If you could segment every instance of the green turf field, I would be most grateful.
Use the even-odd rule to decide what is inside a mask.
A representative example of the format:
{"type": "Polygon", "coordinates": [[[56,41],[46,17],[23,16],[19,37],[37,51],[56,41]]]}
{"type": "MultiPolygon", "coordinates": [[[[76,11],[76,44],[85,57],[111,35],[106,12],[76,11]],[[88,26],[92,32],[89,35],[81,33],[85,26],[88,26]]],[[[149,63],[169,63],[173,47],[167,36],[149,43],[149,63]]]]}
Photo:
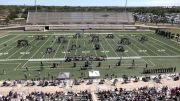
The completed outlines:
{"type": "Polygon", "coordinates": [[[106,39],[107,33],[100,33],[92,32],[100,37],[100,50],[94,50],[94,44],[90,41],[91,37],[89,32],[85,32],[81,38],[72,38],[75,33],[71,32],[11,32],[7,34],[0,37],[0,79],[24,79],[24,74],[28,75],[28,79],[34,78],[39,76],[43,77],[47,77],[49,75],[57,76],[59,72],[71,72],[71,77],[73,78],[80,77],[82,72],[86,77],[89,70],[91,69],[100,71],[102,78],[106,74],[110,74],[115,73],[118,77],[124,74],[131,75],[141,75],[143,69],[147,63],[149,68],[157,68],[161,67],[163,68],[172,66],[176,66],[178,71],[180,71],[180,44],[160,36],[155,35],[153,31],[129,31],[125,32],[111,32],[115,35],[113,39],[106,39]],[[77,67],[73,68],[73,62],[66,62],[62,61],[65,57],[72,56],[104,56],[108,58],[108,60],[102,61],[102,66],[97,68],[98,62],[92,62],[91,67],[87,70],[79,70],[84,65],[83,61],[77,62],[77,67]],[[118,41],[124,37],[129,38],[132,44],[128,45],[124,45],[125,52],[117,52],[116,49],[118,45],[118,41]],[[17,41],[22,39],[28,40],[30,46],[21,48],[16,47],[17,41]],[[64,36],[68,42],[65,43],[57,43],[57,37],[64,36]],[[138,39],[143,35],[148,38],[148,41],[141,43],[138,39]],[[45,40],[35,40],[35,35],[41,35],[45,36],[45,40]],[[47,48],[52,47],[55,51],[50,54],[45,54],[47,48]],[[68,51],[73,44],[82,46],[74,50],[68,51]],[[120,59],[121,56],[122,60],[122,66],[114,66],[120,60],[113,60],[116,59],[120,59]],[[135,59],[135,69],[129,69],[132,65],[132,60],[135,59]],[[42,71],[39,71],[40,67],[40,61],[43,61],[44,66],[42,71]],[[51,68],[53,63],[57,63],[58,64],[57,68],[51,68]],[[7,73],[3,73],[4,70],[7,73]]]}

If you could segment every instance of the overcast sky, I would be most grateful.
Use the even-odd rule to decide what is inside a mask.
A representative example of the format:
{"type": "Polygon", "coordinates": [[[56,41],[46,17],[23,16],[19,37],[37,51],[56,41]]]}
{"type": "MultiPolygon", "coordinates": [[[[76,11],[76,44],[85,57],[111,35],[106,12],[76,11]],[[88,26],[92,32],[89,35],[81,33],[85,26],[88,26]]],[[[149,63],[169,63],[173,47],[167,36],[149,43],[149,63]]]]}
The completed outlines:
{"type": "MultiPolygon", "coordinates": [[[[37,5],[48,5],[55,6],[53,5],[60,6],[124,6],[126,0],[37,0],[37,5]]],[[[130,6],[180,6],[180,0],[128,0],[128,1],[127,5],[130,6]]],[[[23,4],[28,5],[33,5],[35,4],[35,0],[0,0],[0,5],[25,5],[23,4]]]]}

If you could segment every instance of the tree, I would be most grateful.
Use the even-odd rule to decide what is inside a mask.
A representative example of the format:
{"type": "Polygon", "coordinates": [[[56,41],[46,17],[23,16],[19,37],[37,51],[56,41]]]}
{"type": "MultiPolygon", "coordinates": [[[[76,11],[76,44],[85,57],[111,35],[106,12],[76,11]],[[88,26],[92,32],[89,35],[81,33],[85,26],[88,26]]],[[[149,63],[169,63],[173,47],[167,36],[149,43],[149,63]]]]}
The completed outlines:
{"type": "Polygon", "coordinates": [[[7,20],[15,20],[13,19],[18,17],[16,12],[10,12],[10,13],[7,18],[9,19],[7,20]]]}

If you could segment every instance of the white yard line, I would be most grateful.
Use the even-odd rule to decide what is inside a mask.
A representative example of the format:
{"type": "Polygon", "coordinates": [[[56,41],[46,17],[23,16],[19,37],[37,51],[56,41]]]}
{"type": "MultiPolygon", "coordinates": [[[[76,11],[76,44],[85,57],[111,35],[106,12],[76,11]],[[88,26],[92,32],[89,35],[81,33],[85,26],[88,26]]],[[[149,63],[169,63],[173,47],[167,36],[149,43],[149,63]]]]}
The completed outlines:
{"type": "Polygon", "coordinates": [[[135,56],[131,57],[119,57],[121,58],[117,57],[109,57],[105,59],[109,60],[113,60],[126,59],[142,59],[142,57],[138,56],[135,56]]]}
{"type": "Polygon", "coordinates": [[[108,41],[102,36],[103,38],[108,44],[116,55],[118,58],[119,56],[115,51],[108,41]]]}
{"type": "MultiPolygon", "coordinates": [[[[29,51],[34,47],[30,46],[32,47],[25,51],[28,52],[29,51]]],[[[39,41],[35,43],[34,46],[35,46],[41,41],[39,41]]],[[[21,59],[25,54],[24,54],[19,57],[21,59]]]]}
{"type": "MultiPolygon", "coordinates": [[[[154,43],[152,40],[151,43],[149,43],[152,46],[156,48],[156,50],[160,49],[160,47],[162,47],[162,46],[158,45],[159,46],[159,48],[152,44],[151,43],[154,43]]],[[[165,53],[166,55],[171,55],[166,52],[162,52],[165,53]]],[[[163,46],[163,49],[165,50],[163,46]]],[[[157,43],[155,43],[156,45],[157,43]]],[[[161,48],[162,49],[162,48],[161,48]]]]}
{"type": "Polygon", "coordinates": [[[77,48],[78,36],[76,39],[76,45],[75,56],[77,55],[77,48]]]}
{"type": "MultiPolygon", "coordinates": [[[[127,45],[127,46],[130,50],[136,54],[136,56],[139,56],[139,54],[130,47],[127,45]]],[[[145,59],[141,58],[147,63],[148,63],[145,59]]]]}
{"type": "Polygon", "coordinates": [[[18,63],[9,63],[5,62],[7,63],[0,63],[1,64],[20,64],[18,63]]]}
{"type": "MultiPolygon", "coordinates": [[[[52,41],[50,47],[52,47],[55,43],[57,41],[53,40],[53,43],[52,41]]],[[[45,57],[45,53],[44,55],[40,58],[44,58],[45,57]]]]}
{"type": "MultiPolygon", "coordinates": [[[[19,49],[9,56],[6,58],[8,59],[12,57],[12,56],[24,48],[19,48],[19,49]]],[[[34,39],[30,41],[30,43],[34,41],[34,39]]]]}
{"type": "Polygon", "coordinates": [[[108,56],[105,49],[104,48],[101,42],[99,42],[101,46],[102,47],[104,52],[106,56],[107,58],[108,56]]]}
{"type": "MultiPolygon", "coordinates": [[[[15,36],[15,37],[10,39],[10,40],[5,41],[4,43],[8,42],[20,36],[15,36]]],[[[4,47],[0,49],[0,51],[4,49],[5,48],[6,48],[8,47],[4,47]]],[[[13,47],[12,47],[9,49],[8,50],[8,51],[12,48],[15,48],[13,47]]],[[[1,46],[3,43],[0,44],[1,46]]],[[[12,42],[11,44],[13,44],[12,42]]],[[[7,51],[6,50],[6,52],[7,52],[7,51]]]]}
{"type": "MultiPolygon", "coordinates": [[[[129,48],[135,52],[133,49],[128,46],[129,48]]],[[[143,60],[147,63],[148,63],[144,58],[143,60]]],[[[135,46],[139,49],[136,45],[135,46]]],[[[147,54],[146,52],[144,53],[147,54]]],[[[139,56],[138,54],[137,56],[139,56]]],[[[148,56],[149,55],[147,55],[147,56],[148,56]]]]}
{"type": "MultiPolygon", "coordinates": [[[[25,51],[26,52],[27,52],[33,48],[32,46],[25,51]]],[[[22,54],[20,57],[17,58],[20,59],[26,54],[22,54]]]]}
{"type": "MultiPolygon", "coordinates": [[[[98,56],[96,50],[94,49],[94,50],[96,57],[98,56]]],[[[91,42],[92,49],[93,48],[94,48],[94,44],[91,42]]]]}
{"type": "Polygon", "coordinates": [[[176,55],[174,56],[142,56],[140,57],[145,57],[152,58],[150,57],[159,58],[180,58],[180,55],[176,55]]]}
{"type": "MultiPolygon", "coordinates": [[[[56,50],[55,55],[54,53],[53,57],[54,59],[56,55],[59,50],[59,49],[62,44],[61,42],[58,46],[58,48],[56,50]]],[[[61,52],[60,54],[62,54],[61,52]]],[[[65,38],[65,35],[64,36],[65,38]]]]}
{"type": "MultiPolygon", "coordinates": [[[[84,46],[86,49],[86,45],[84,40],[84,46]]],[[[85,57],[87,53],[85,51],[85,57]]]]}
{"type": "Polygon", "coordinates": [[[56,41],[54,39],[50,46],[51,48],[55,43],[56,41]]]}
{"type": "Polygon", "coordinates": [[[52,36],[48,38],[45,43],[43,43],[40,47],[30,58],[31,59],[35,56],[42,47],[50,40],[52,36]]]}
{"type": "Polygon", "coordinates": [[[12,47],[6,51],[7,53],[11,50],[15,48],[16,47],[12,47]]]}
{"type": "Polygon", "coordinates": [[[69,42],[68,43],[65,53],[64,58],[66,58],[67,53],[66,53],[68,50],[71,39],[67,41],[69,42]]]}
{"type": "MultiPolygon", "coordinates": [[[[0,59],[0,61],[4,62],[5,61],[63,61],[66,59],[64,58],[54,58],[40,59],[42,58],[38,59],[39,58],[35,59],[0,59]]],[[[180,54],[179,56],[144,56],[130,57],[122,57],[122,59],[135,59],[148,58],[180,58],[180,54]]],[[[115,60],[120,58],[118,57],[108,57],[105,59],[110,60],[115,60]]],[[[161,60],[163,59],[159,59],[161,60]]]]}
{"type": "Polygon", "coordinates": [[[0,59],[1,62],[6,61],[26,61],[24,60],[28,61],[30,59],[0,59]]]}
{"type": "MultiPolygon", "coordinates": [[[[92,48],[94,48],[94,45],[92,41],[91,44],[92,48]]],[[[98,56],[96,50],[94,50],[96,56],[98,56]]],[[[85,44],[85,39],[84,41],[84,46],[85,44]]],[[[88,38],[91,40],[91,37],[88,38]]],[[[85,45],[85,47],[86,47],[86,46],[85,45]]],[[[86,52],[85,51],[85,53],[86,53],[86,52]]],[[[106,56],[107,56],[107,55],[106,54],[106,56]]]]}
{"type": "Polygon", "coordinates": [[[153,58],[153,60],[159,60],[157,61],[168,60],[179,60],[180,56],[179,58],[174,57],[176,58],[162,58],[156,59],[158,58],[153,58]]]}
{"type": "MultiPolygon", "coordinates": [[[[46,42],[42,45],[40,47],[29,59],[32,59],[38,52],[48,41],[51,37],[49,37],[46,42]]],[[[24,66],[29,62],[27,61],[23,64],[22,68],[24,68],[24,66]]]]}
{"type": "MultiPolygon", "coordinates": [[[[13,47],[14,49],[14,46],[7,46],[0,49],[0,51],[1,51],[6,48],[11,48],[13,47]]],[[[8,49],[8,50],[9,50],[10,49],[8,49]]]]}
{"type": "Polygon", "coordinates": [[[150,36],[147,36],[146,34],[146,36],[151,38],[157,41],[166,45],[179,51],[180,51],[180,49],[176,48],[165,43],[154,38],[150,36]]]}
{"type": "MultiPolygon", "coordinates": [[[[14,53],[7,57],[7,59],[11,58],[11,57],[22,49],[23,48],[19,48],[19,49],[14,52],[14,53]]],[[[10,48],[7,52],[9,52],[11,50],[15,48],[16,47],[14,47],[10,48]]]]}
{"type": "MultiPolygon", "coordinates": [[[[127,45],[127,46],[132,52],[136,54],[136,56],[139,56],[139,54],[130,47],[127,45]]],[[[147,63],[148,63],[145,59],[141,58],[147,63]]],[[[116,38],[117,38],[117,37],[116,36],[116,38]]]]}
{"type": "MultiPolygon", "coordinates": [[[[117,46],[118,46],[117,42],[113,39],[112,39],[117,46]]],[[[124,53],[126,56],[127,58],[128,56],[128,55],[125,51],[124,53]]],[[[117,37],[119,36],[117,36],[115,37],[119,40],[117,37]]],[[[115,34],[114,33],[114,35],[115,35],[115,34]]]]}
{"type": "Polygon", "coordinates": [[[17,71],[19,66],[23,63],[17,63],[20,64],[13,69],[16,71],[17,71]]]}
{"type": "Polygon", "coordinates": [[[154,64],[149,58],[148,60],[155,68],[156,64],[154,64]]]}
{"type": "Polygon", "coordinates": [[[174,43],[180,44],[180,42],[174,41],[176,40],[171,39],[171,41],[176,42],[174,43]]]}
{"type": "Polygon", "coordinates": [[[99,41],[100,44],[103,49],[103,50],[105,54],[107,58],[108,56],[105,49],[104,48],[101,42],[99,41]]]}
{"type": "Polygon", "coordinates": [[[57,33],[53,34],[55,33],[47,34],[41,33],[33,34],[29,34],[25,33],[27,34],[8,34],[11,35],[50,35],[48,36],[55,35],[68,35],[66,36],[70,35],[74,35],[74,33],[68,33],[64,34],[63,32],[63,34],[59,33],[60,34],[57,33]]]}
{"type": "MultiPolygon", "coordinates": [[[[66,69],[70,69],[71,70],[73,68],[59,68],[61,67],[55,68],[49,68],[53,66],[43,66],[47,68],[45,69],[50,69],[50,70],[54,69],[57,70],[66,69]]],[[[27,69],[30,70],[38,70],[33,68],[37,68],[40,66],[31,66],[27,68],[31,68],[33,69],[27,69]]],[[[129,65],[122,65],[124,68],[129,67],[133,64],[129,65]]],[[[103,69],[106,68],[110,68],[108,67],[109,65],[104,66],[106,67],[97,67],[103,69]]],[[[139,65],[139,64],[135,66],[140,67],[141,67],[141,68],[145,66],[143,65],[139,65]]],[[[96,69],[97,68],[96,66],[92,66],[92,68],[96,69]]],[[[19,71],[22,71],[26,69],[24,69],[19,69],[19,71]]],[[[80,67],[75,67],[78,69],[80,69],[80,67]]],[[[150,67],[155,67],[153,66],[147,66],[150,67]]]]}
{"type": "Polygon", "coordinates": [[[10,35],[8,34],[6,34],[2,36],[1,35],[0,39],[5,37],[10,35]]]}
{"type": "MultiPolygon", "coordinates": [[[[160,49],[150,43],[145,43],[147,44],[154,48],[154,49],[158,52],[157,53],[159,52],[156,50],[158,50],[160,49]]],[[[164,52],[162,53],[165,53],[166,55],[170,55],[164,52]]],[[[160,54],[158,54],[158,55],[162,55],[160,54]]]]}
{"type": "MultiPolygon", "coordinates": [[[[12,47],[5,52],[8,52],[15,48],[16,47],[12,47]]],[[[19,48],[19,49],[15,51],[12,55],[13,55],[18,51],[23,48],[19,48]]],[[[11,55],[7,58],[7,59],[11,57],[11,55]]]]}
{"type": "MultiPolygon", "coordinates": [[[[7,52],[8,52],[14,48],[14,46],[11,47],[11,48],[6,51],[7,52]]],[[[0,50],[0,51],[4,49],[5,48],[7,47],[5,47],[0,50]]],[[[12,39],[16,39],[14,38],[18,36],[16,36],[12,39]]],[[[10,41],[9,39],[8,41],[10,41]]],[[[13,44],[12,42],[11,44],[13,44]]]]}
{"type": "MultiPolygon", "coordinates": [[[[178,54],[178,53],[174,51],[172,51],[172,50],[167,48],[167,47],[162,46],[159,44],[153,41],[152,42],[154,43],[161,47],[162,47],[167,50],[171,51],[171,52],[176,54],[177,56],[178,54]]],[[[170,53],[170,55],[171,55],[171,54],[170,53]]]]}
{"type": "MultiPolygon", "coordinates": [[[[8,40],[0,44],[1,45],[2,45],[10,41],[11,41],[16,38],[20,36],[16,36],[12,38],[11,38],[8,40]]],[[[2,50],[2,49],[1,48],[1,50],[2,50]]]]}
{"type": "MultiPolygon", "coordinates": [[[[135,46],[140,50],[140,48],[138,46],[134,45],[135,46]]],[[[148,63],[144,58],[143,60],[147,63],[148,63]]],[[[148,56],[149,56],[146,52],[144,53],[148,56]]]]}
{"type": "Polygon", "coordinates": [[[54,53],[53,57],[54,59],[59,49],[62,44],[61,42],[58,46],[58,48],[56,50],[55,55],[54,53]]]}
{"type": "Polygon", "coordinates": [[[135,41],[140,45],[144,47],[148,50],[149,50],[158,56],[158,54],[149,48],[145,45],[141,45],[143,44],[138,41],[130,37],[129,38],[135,41]]]}
{"type": "MultiPolygon", "coordinates": [[[[159,49],[157,47],[152,45],[153,44],[147,43],[148,44],[155,48],[156,49],[159,49]]],[[[158,55],[160,54],[155,53],[158,55]]],[[[135,46],[137,47],[136,44],[135,46]]],[[[167,55],[169,55],[168,53],[167,55]]],[[[157,51],[158,50],[156,50],[156,51],[157,51]]]]}
{"type": "MultiPolygon", "coordinates": [[[[39,68],[39,66],[28,66],[28,70],[33,70],[33,68],[39,68]]],[[[52,65],[46,66],[48,65],[42,67],[47,68],[48,68],[52,67],[52,65]]],[[[53,68],[51,68],[51,69],[52,69],[53,68]]]]}
{"type": "MultiPolygon", "coordinates": [[[[138,50],[143,50],[141,48],[134,44],[133,47],[134,45],[137,49],[138,47],[138,50]]],[[[142,52],[145,54],[147,55],[145,56],[149,56],[149,54],[147,52],[142,52]]],[[[131,38],[130,37],[130,39],[131,39],[131,38]]]]}

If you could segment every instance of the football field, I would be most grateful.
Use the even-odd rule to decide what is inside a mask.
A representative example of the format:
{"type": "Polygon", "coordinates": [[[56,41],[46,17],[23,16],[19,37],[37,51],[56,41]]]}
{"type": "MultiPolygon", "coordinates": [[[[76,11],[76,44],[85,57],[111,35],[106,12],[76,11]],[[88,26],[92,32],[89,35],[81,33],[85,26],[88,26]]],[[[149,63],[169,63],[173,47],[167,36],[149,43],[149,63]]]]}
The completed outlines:
{"type": "Polygon", "coordinates": [[[73,36],[77,33],[75,32],[14,32],[10,32],[4,35],[0,36],[0,79],[24,79],[24,75],[27,74],[29,79],[39,77],[46,77],[50,75],[57,77],[59,72],[71,72],[71,78],[81,77],[83,72],[84,77],[87,77],[89,70],[99,70],[102,77],[103,77],[107,74],[114,74],[120,76],[124,74],[131,75],[143,75],[142,72],[146,64],[148,64],[148,68],[158,68],[177,67],[177,71],[180,72],[180,43],[172,41],[163,37],[157,35],[152,31],[124,31],[120,32],[100,32],[87,32],[81,33],[81,37],[74,38],[73,36]],[[84,61],[74,61],[77,63],[77,67],[73,67],[73,62],[64,62],[66,57],[73,57],[75,56],[93,56],[98,57],[102,56],[105,57],[105,61],[101,61],[101,67],[97,67],[99,61],[93,61],[90,66],[87,70],[81,70],[84,64],[84,61]],[[94,45],[95,45],[91,40],[92,36],[90,35],[95,35],[99,37],[100,41],[98,43],[101,49],[95,50],[94,45]],[[24,47],[17,47],[17,40],[28,40],[28,46],[24,47]],[[128,45],[122,45],[118,42],[123,38],[127,38],[131,43],[128,45]],[[64,37],[66,41],[65,43],[58,43],[58,37],[64,37]],[[123,46],[125,52],[118,52],[117,49],[118,46],[123,46]],[[144,35],[149,40],[142,42],[138,40],[144,35]],[[42,40],[36,40],[37,35],[43,36],[46,39],[42,40]],[[135,62],[135,69],[129,69],[132,65],[133,59],[135,62]],[[121,66],[116,66],[116,65],[120,58],[122,61],[121,66]],[[113,34],[114,38],[105,38],[109,34],[113,34]],[[39,72],[41,61],[43,64],[43,70],[39,72]],[[53,50],[51,53],[47,53],[47,48],[51,48],[53,50]],[[53,66],[53,62],[57,64],[56,68],[50,68],[53,66]],[[71,49],[74,44],[76,47],[75,49],[71,50],[71,49]]]}

